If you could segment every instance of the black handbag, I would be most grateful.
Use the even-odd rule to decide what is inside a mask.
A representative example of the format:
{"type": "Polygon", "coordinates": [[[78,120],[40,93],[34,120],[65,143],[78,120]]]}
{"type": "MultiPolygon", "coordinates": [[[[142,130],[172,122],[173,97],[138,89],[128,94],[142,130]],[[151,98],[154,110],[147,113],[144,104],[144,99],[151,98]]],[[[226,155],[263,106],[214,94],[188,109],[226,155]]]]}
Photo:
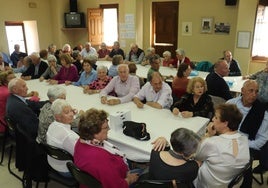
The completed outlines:
{"type": "Polygon", "coordinates": [[[146,125],[145,123],[140,123],[132,121],[124,121],[123,124],[123,132],[125,135],[133,137],[139,140],[145,141],[150,139],[150,134],[147,132],[146,125]]]}

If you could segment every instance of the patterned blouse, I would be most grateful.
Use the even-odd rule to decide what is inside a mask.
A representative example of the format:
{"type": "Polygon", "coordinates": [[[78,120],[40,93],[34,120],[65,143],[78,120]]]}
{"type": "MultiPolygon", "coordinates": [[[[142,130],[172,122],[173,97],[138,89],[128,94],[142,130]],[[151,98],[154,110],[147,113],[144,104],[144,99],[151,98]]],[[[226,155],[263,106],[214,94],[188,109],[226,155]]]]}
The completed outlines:
{"type": "Polygon", "coordinates": [[[112,78],[108,76],[106,76],[105,80],[100,80],[99,78],[91,83],[90,85],[89,83],[89,88],[92,89],[96,90],[100,90],[106,87],[111,80],[112,78]]]}

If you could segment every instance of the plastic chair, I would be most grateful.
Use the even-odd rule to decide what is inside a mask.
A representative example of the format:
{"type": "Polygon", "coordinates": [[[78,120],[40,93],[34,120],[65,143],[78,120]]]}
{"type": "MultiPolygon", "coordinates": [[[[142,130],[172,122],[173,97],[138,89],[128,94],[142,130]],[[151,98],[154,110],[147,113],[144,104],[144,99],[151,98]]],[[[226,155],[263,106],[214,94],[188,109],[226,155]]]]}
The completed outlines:
{"type": "Polygon", "coordinates": [[[190,183],[185,183],[179,182],[175,180],[142,180],[136,183],[135,188],[193,188],[193,185],[190,183]]]}
{"type": "Polygon", "coordinates": [[[250,160],[245,166],[240,173],[235,176],[228,185],[228,188],[232,188],[233,187],[240,182],[246,173],[247,171],[251,170],[252,161],[253,161],[251,158],[250,160]]]}
{"type": "MultiPolygon", "coordinates": [[[[48,155],[53,158],[57,160],[66,161],[73,161],[73,156],[65,150],[48,144],[42,143],[41,144],[47,154],[48,155]]],[[[70,187],[78,187],[78,185],[77,181],[73,178],[65,177],[52,168],[50,167],[49,166],[48,175],[49,179],[53,180],[65,186],[70,187]]],[[[44,186],[47,187],[47,184],[44,186]]]]}
{"type": "Polygon", "coordinates": [[[207,61],[201,61],[198,63],[197,64],[195,68],[198,72],[199,71],[210,72],[210,70],[213,65],[211,62],[207,61]]]}
{"type": "Polygon", "coordinates": [[[86,172],[83,171],[78,168],[74,163],[68,161],[67,166],[72,175],[76,180],[79,184],[85,185],[89,187],[100,188],[102,188],[102,186],[100,182],[95,178],[91,175],[86,172]]]}

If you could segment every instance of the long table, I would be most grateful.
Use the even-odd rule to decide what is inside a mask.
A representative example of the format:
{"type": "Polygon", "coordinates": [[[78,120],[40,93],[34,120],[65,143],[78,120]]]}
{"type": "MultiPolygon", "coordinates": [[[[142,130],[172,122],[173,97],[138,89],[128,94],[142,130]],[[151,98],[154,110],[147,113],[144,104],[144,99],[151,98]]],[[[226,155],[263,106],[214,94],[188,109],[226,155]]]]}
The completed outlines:
{"type": "MultiPolygon", "coordinates": [[[[233,82],[232,86],[230,85],[229,84],[230,91],[236,93],[240,93],[244,82],[246,81],[242,79],[242,76],[227,76],[223,78],[225,79],[225,81],[233,82]]],[[[143,66],[139,64],[136,64],[137,68],[137,72],[136,73],[139,77],[146,78],[147,78],[147,74],[150,67],[150,65],[143,66]]],[[[164,76],[171,76],[169,75],[175,76],[177,73],[177,69],[168,67],[160,66],[159,72],[164,76]]],[[[112,64],[111,61],[97,61],[97,65],[103,65],[107,67],[109,70],[109,68],[112,64]]],[[[202,71],[197,71],[197,76],[201,77],[206,80],[206,76],[210,73],[202,71]]],[[[189,78],[195,77],[193,76],[189,76],[189,78]]],[[[168,82],[172,82],[172,80],[168,80],[168,82]]]]}
{"type": "MultiPolygon", "coordinates": [[[[147,141],[140,141],[135,139],[131,137],[126,136],[122,133],[122,129],[116,131],[111,129],[108,134],[109,140],[111,142],[120,148],[126,155],[128,159],[139,162],[148,162],[150,157],[150,153],[152,148],[151,142],[161,135],[168,139],[170,138],[170,134],[176,129],[182,127],[187,128],[201,135],[205,134],[205,128],[210,119],[201,117],[185,118],[174,116],[169,110],[163,109],[157,109],[150,107],[146,105],[141,109],[137,108],[133,102],[112,106],[101,104],[99,94],[88,95],[83,93],[83,89],[80,87],[70,85],[65,87],[64,83],[62,86],[67,90],[67,101],[71,104],[73,108],[80,110],[86,110],[92,108],[102,109],[106,111],[111,114],[111,113],[124,110],[125,109],[131,111],[131,115],[132,121],[143,122],[147,124],[147,129],[151,136],[151,139],[147,141]]],[[[30,80],[26,82],[30,92],[33,90],[39,92],[39,96],[41,100],[47,100],[47,90],[52,86],[45,82],[41,82],[38,80],[30,80]]]]}

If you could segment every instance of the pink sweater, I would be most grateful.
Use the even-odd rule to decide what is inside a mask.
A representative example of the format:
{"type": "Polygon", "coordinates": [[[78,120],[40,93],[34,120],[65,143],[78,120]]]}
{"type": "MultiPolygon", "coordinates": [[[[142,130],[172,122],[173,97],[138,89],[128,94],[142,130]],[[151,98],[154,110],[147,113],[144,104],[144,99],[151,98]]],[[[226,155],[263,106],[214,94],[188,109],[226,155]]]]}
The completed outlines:
{"type": "MultiPolygon", "coordinates": [[[[74,162],[77,166],[79,168],[84,171],[89,173],[101,182],[103,188],[129,188],[128,184],[125,180],[128,171],[128,167],[120,156],[114,155],[103,149],[102,148],[89,145],[82,143],[78,140],[75,146],[74,157],[74,162]]],[[[86,188],[86,186],[80,186],[80,188],[86,188]]]]}
{"type": "MultiPolygon", "coordinates": [[[[6,112],[6,105],[7,99],[9,95],[9,91],[7,86],[0,86],[0,121],[2,122],[0,123],[6,124],[4,119],[6,112]]],[[[1,124],[0,127],[0,133],[5,131],[5,127],[1,124]]]]}
{"type": "Polygon", "coordinates": [[[73,65],[72,65],[68,68],[67,68],[63,66],[61,68],[57,75],[55,75],[53,79],[57,80],[59,85],[60,84],[61,84],[65,82],[66,81],[70,81],[74,82],[78,81],[79,78],[77,68],[73,65]]]}

